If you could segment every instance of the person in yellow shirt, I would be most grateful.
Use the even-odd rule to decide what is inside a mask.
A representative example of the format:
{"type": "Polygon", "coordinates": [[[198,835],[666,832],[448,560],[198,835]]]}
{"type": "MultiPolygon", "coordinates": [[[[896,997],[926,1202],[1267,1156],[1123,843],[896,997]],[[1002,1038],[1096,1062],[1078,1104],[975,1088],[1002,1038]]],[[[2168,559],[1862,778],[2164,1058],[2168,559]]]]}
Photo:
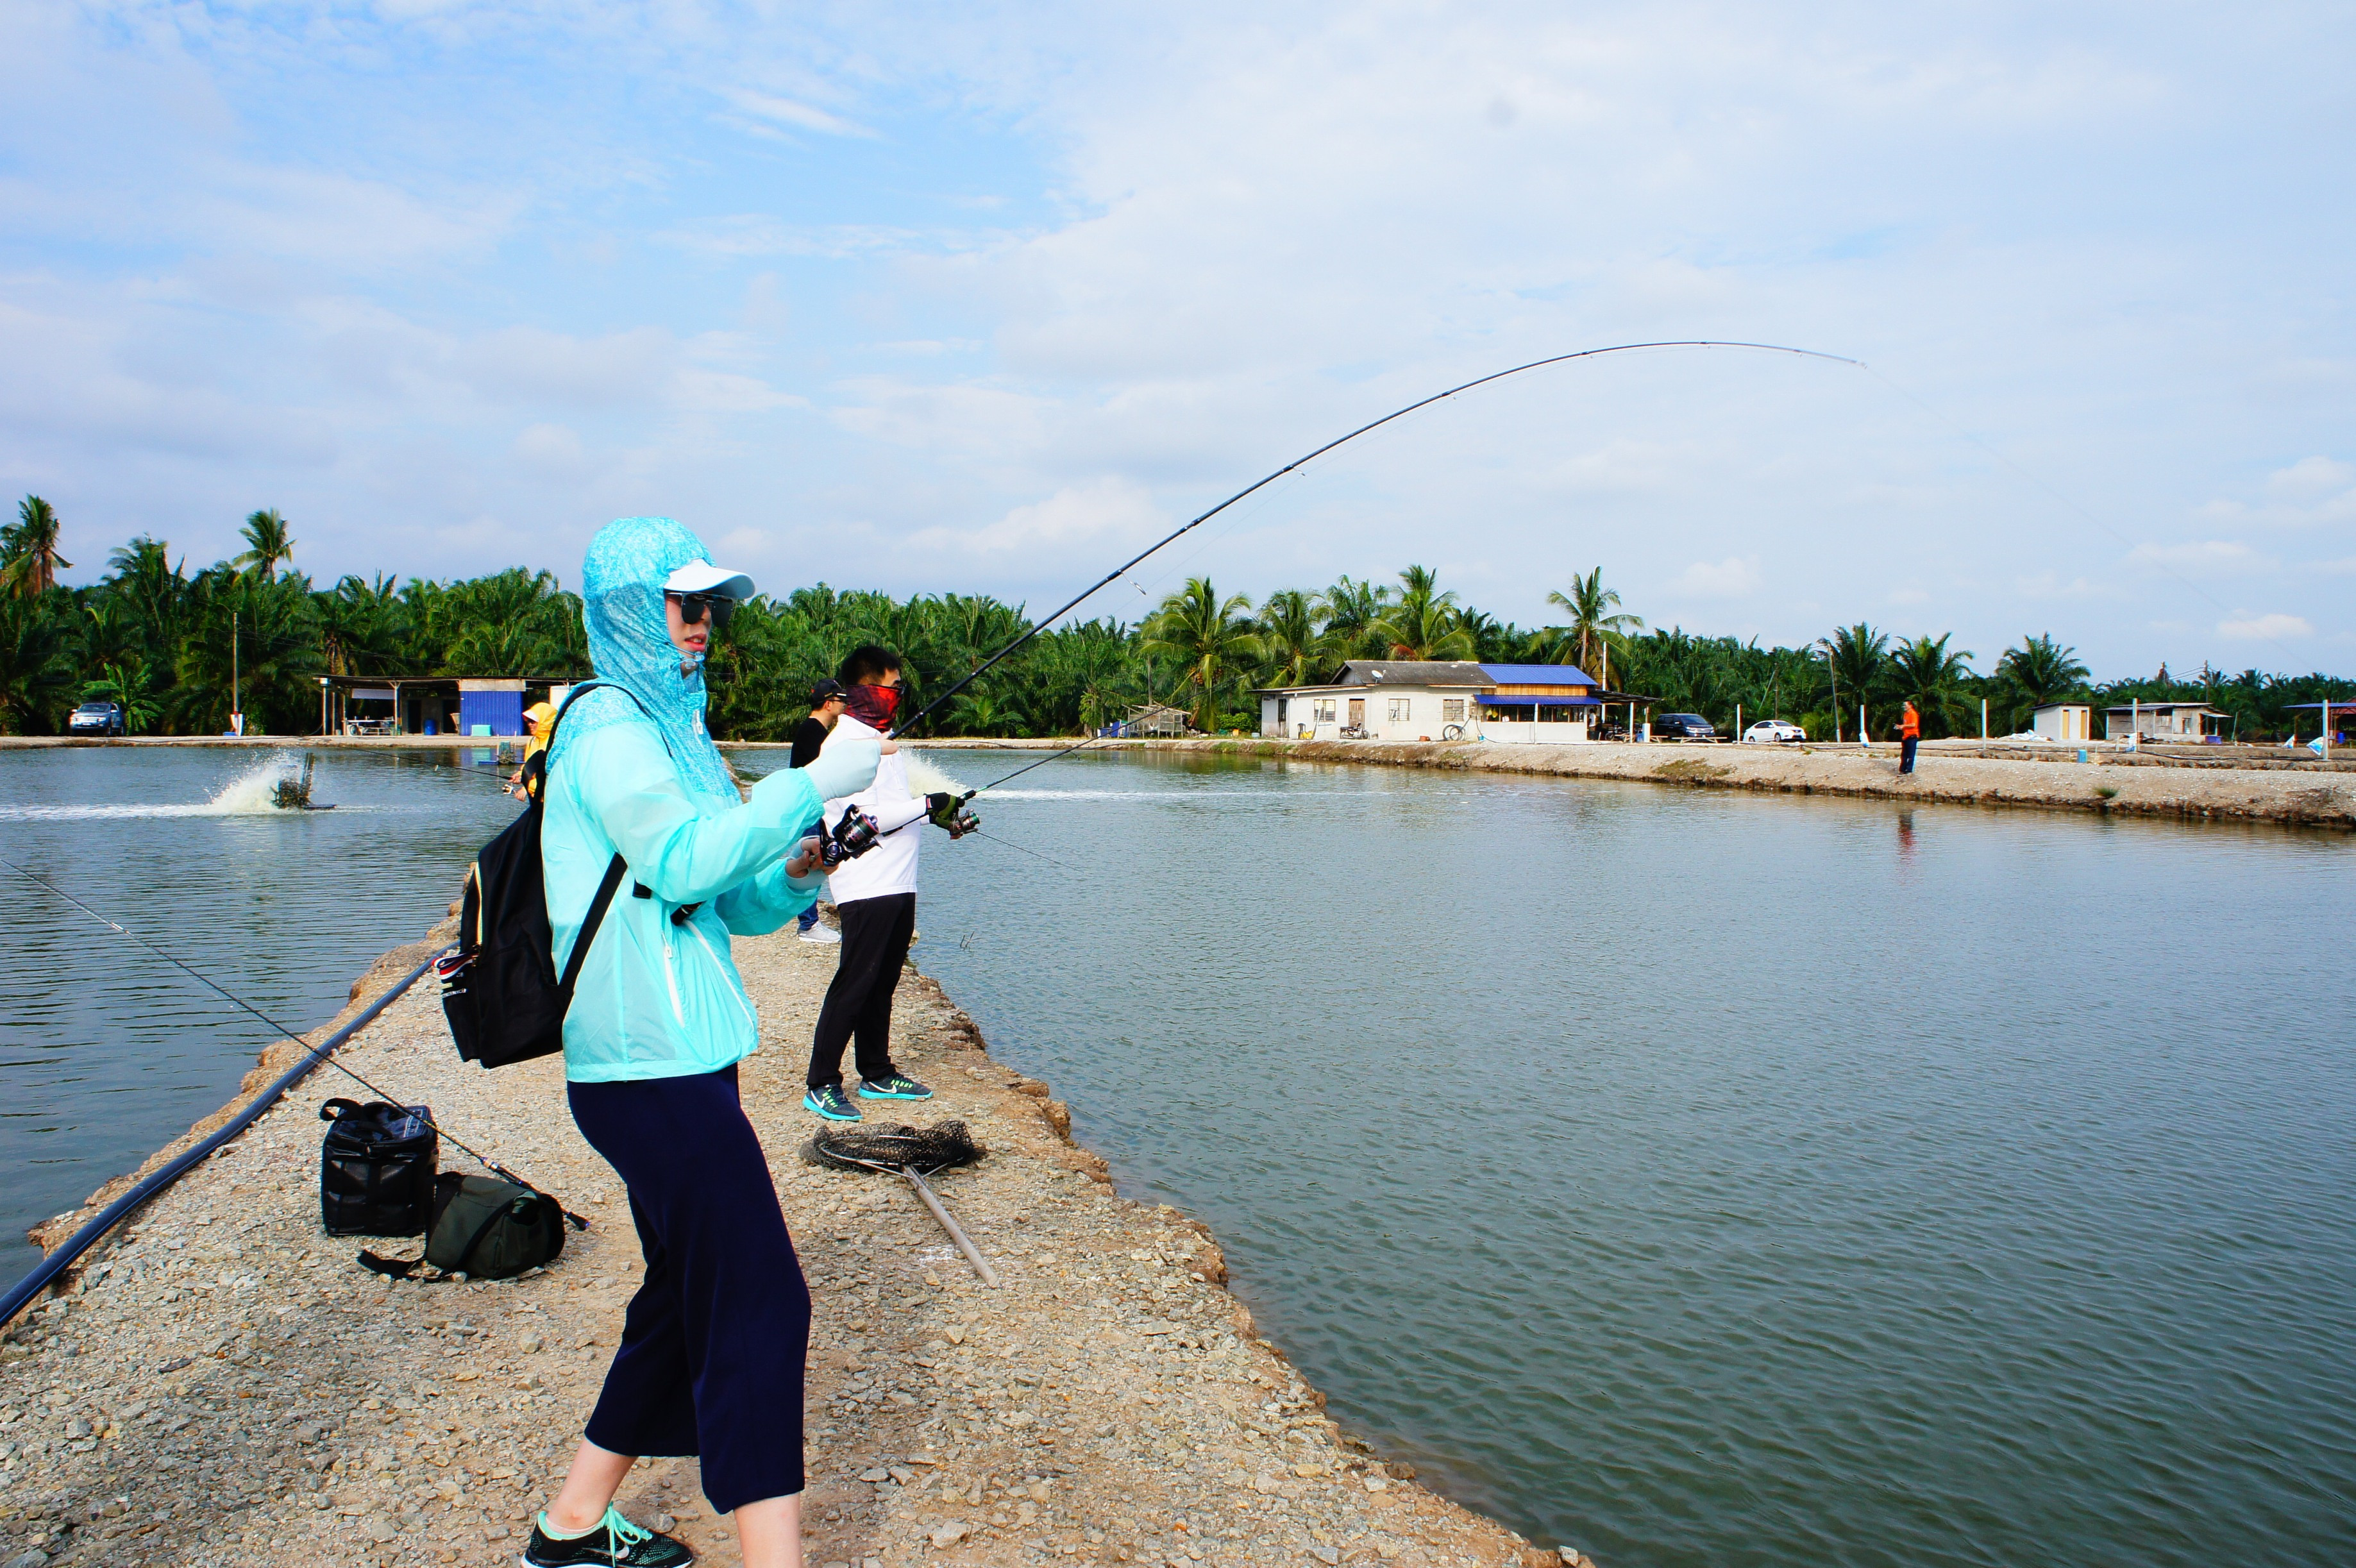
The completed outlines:
{"type": "MultiPolygon", "coordinates": [[[[521,761],[527,765],[534,755],[546,750],[551,725],[558,710],[544,699],[523,710],[530,729],[521,761]]],[[[519,800],[527,799],[523,786],[524,769],[520,766],[509,781],[509,792],[519,800]]]]}

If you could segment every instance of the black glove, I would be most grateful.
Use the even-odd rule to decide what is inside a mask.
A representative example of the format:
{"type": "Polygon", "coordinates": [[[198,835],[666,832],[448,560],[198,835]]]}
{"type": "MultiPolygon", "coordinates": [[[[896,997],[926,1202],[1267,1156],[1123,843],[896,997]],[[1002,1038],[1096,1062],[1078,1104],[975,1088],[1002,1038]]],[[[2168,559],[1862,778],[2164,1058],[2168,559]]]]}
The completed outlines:
{"type": "Polygon", "coordinates": [[[925,796],[929,820],[948,832],[953,841],[979,828],[978,819],[961,809],[972,797],[972,792],[959,797],[945,792],[934,792],[925,796]]]}

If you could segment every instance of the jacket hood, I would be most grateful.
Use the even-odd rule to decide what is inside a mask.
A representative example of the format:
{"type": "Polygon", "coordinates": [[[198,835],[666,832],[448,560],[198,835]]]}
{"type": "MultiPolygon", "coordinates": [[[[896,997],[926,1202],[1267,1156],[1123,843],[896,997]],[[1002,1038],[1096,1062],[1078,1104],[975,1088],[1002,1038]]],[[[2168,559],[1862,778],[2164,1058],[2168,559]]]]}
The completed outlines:
{"type": "Polygon", "coordinates": [[[602,529],[587,548],[583,575],[584,622],[596,681],[623,688],[636,703],[616,692],[592,690],[573,703],[559,730],[559,739],[641,716],[652,719],[688,789],[737,799],[736,788],[706,728],[703,656],[682,655],[670,639],[663,600],[664,583],[675,570],[691,563],[711,561],[708,552],[692,532],[670,518],[618,519],[602,529]]]}

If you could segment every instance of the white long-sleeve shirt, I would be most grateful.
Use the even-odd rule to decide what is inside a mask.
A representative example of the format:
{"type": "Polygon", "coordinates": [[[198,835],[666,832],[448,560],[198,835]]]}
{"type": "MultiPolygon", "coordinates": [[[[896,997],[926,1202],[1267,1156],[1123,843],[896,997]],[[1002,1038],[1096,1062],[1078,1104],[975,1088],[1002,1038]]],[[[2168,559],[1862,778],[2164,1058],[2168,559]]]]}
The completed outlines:
{"type": "MultiPolygon", "coordinates": [[[[825,817],[829,830],[841,821],[847,808],[853,805],[875,819],[884,836],[863,856],[841,862],[829,875],[831,900],[837,904],[917,891],[919,848],[927,808],[924,798],[911,795],[903,752],[892,751],[882,757],[870,788],[855,796],[826,801],[825,817]]],[[[845,733],[881,736],[882,733],[844,714],[829,733],[829,748],[845,733]]]]}

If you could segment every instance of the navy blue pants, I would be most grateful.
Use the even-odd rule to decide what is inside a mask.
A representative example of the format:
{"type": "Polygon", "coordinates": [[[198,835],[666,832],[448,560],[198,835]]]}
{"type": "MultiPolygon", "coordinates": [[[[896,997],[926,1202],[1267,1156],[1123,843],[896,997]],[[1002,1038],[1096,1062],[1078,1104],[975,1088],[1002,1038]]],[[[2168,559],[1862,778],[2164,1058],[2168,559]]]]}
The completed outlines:
{"type": "Polygon", "coordinates": [[[647,1264],[643,1283],[627,1307],[622,1337],[584,1435],[601,1449],[627,1455],[700,1455],[704,1494],[718,1512],[804,1489],[802,1404],[811,1302],[756,1134],[741,1109],[735,1066],[714,1073],[630,1081],[567,1084],[571,1110],[583,1133],[625,1181],[647,1264]]]}

